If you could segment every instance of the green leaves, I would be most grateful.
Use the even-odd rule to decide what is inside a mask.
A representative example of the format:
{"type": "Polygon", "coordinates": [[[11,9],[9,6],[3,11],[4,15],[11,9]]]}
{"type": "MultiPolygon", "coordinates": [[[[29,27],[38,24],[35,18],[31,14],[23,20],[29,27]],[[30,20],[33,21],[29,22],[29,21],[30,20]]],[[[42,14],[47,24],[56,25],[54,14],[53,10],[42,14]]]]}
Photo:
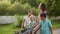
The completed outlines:
{"type": "Polygon", "coordinates": [[[23,19],[24,16],[16,15],[15,16],[16,20],[17,20],[15,24],[15,27],[20,28],[21,28],[23,19]]]}
{"type": "Polygon", "coordinates": [[[17,14],[22,15],[26,15],[28,10],[31,9],[33,10],[35,15],[37,15],[37,14],[39,11],[37,9],[40,3],[45,3],[47,8],[49,11],[49,16],[59,16],[60,14],[60,0],[0,0],[0,15],[13,15],[17,14]]]}

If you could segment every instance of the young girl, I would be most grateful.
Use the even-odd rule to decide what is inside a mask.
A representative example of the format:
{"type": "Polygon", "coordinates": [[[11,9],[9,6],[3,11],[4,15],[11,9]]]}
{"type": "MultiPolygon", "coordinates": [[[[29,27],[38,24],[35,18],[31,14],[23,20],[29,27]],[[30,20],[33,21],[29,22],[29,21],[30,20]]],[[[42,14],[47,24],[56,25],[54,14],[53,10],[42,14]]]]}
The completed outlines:
{"type": "Polygon", "coordinates": [[[21,32],[24,34],[27,34],[25,33],[28,27],[27,27],[29,24],[31,14],[32,16],[33,14],[32,10],[28,10],[28,15],[25,16],[23,21],[22,24],[22,28],[23,28],[25,29],[21,32]]]}
{"type": "Polygon", "coordinates": [[[38,8],[40,12],[39,13],[37,21],[40,21],[40,14],[45,13],[47,16],[47,20],[48,18],[48,9],[46,7],[45,3],[40,3],[40,4],[38,8]]]}
{"type": "Polygon", "coordinates": [[[36,25],[36,20],[34,16],[33,18],[31,14],[30,19],[29,29],[28,34],[32,34],[32,32],[34,28],[36,25]]]}
{"type": "MultiPolygon", "coordinates": [[[[40,3],[39,7],[38,8],[39,10],[39,14],[37,20],[38,25],[40,20],[41,22],[41,19],[40,14],[45,13],[47,17],[45,18],[48,19],[48,11],[46,7],[45,3],[40,3]]],[[[41,28],[40,30],[40,34],[41,34],[41,28]]]]}
{"type": "Polygon", "coordinates": [[[48,16],[48,9],[46,7],[45,3],[40,3],[39,8],[38,8],[40,12],[39,15],[42,13],[46,13],[48,16]]]}
{"type": "Polygon", "coordinates": [[[24,23],[23,21],[24,24],[23,24],[25,28],[26,31],[22,34],[31,34],[32,31],[34,26],[35,26],[35,16],[33,14],[32,10],[29,10],[28,13],[28,17],[27,15],[24,19],[24,23]]]}

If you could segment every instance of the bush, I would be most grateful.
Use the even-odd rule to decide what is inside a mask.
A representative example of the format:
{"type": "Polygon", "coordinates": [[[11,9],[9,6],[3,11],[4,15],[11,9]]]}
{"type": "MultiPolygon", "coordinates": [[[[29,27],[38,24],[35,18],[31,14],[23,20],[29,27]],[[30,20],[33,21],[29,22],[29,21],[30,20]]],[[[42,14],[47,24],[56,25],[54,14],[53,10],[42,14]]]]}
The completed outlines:
{"type": "Polygon", "coordinates": [[[18,3],[15,3],[13,4],[7,8],[8,14],[10,15],[19,14],[21,10],[22,11],[23,10],[22,7],[22,5],[18,3]]]}
{"type": "Polygon", "coordinates": [[[33,8],[31,8],[35,16],[37,16],[39,13],[38,8],[37,10],[34,6],[33,8]]]}
{"type": "Polygon", "coordinates": [[[27,14],[27,11],[31,8],[29,4],[24,4],[24,5],[17,2],[15,2],[15,3],[8,7],[7,10],[9,15],[15,15],[16,14],[23,15],[27,14]]]}
{"type": "Polygon", "coordinates": [[[15,24],[16,29],[17,28],[21,28],[23,19],[23,16],[17,15],[15,15],[16,20],[17,20],[15,24]]]}
{"type": "Polygon", "coordinates": [[[12,4],[9,2],[5,3],[7,2],[0,2],[0,15],[7,15],[7,13],[6,8],[12,4]]]}
{"type": "Polygon", "coordinates": [[[26,15],[29,9],[32,9],[34,11],[34,15],[38,15],[38,10],[34,7],[32,7],[27,3],[22,4],[18,2],[14,2],[14,4],[9,3],[11,2],[8,2],[4,3],[6,2],[1,2],[0,5],[0,15],[13,15],[17,14],[22,15],[26,15]]]}
{"type": "Polygon", "coordinates": [[[2,2],[1,0],[0,5],[0,15],[15,15],[16,14],[23,15],[27,14],[27,12],[31,7],[28,3],[22,4],[18,2],[14,2],[14,4],[12,4],[9,2],[2,2]]]}

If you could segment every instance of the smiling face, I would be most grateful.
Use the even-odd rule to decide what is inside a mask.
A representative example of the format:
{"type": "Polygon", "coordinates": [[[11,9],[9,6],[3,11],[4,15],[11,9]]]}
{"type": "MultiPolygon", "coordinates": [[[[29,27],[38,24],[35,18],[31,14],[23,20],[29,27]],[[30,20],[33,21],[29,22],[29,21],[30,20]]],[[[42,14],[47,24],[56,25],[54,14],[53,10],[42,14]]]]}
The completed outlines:
{"type": "Polygon", "coordinates": [[[28,16],[31,16],[33,13],[31,9],[29,12],[28,10],[28,16]]]}

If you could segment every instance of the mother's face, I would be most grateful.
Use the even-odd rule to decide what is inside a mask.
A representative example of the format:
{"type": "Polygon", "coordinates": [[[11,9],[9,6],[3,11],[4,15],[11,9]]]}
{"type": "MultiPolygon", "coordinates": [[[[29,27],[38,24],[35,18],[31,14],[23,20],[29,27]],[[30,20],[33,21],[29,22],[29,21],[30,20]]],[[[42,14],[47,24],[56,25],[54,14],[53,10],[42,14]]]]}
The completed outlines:
{"type": "Polygon", "coordinates": [[[31,12],[30,10],[28,13],[29,16],[33,14],[32,10],[31,12]]]}

